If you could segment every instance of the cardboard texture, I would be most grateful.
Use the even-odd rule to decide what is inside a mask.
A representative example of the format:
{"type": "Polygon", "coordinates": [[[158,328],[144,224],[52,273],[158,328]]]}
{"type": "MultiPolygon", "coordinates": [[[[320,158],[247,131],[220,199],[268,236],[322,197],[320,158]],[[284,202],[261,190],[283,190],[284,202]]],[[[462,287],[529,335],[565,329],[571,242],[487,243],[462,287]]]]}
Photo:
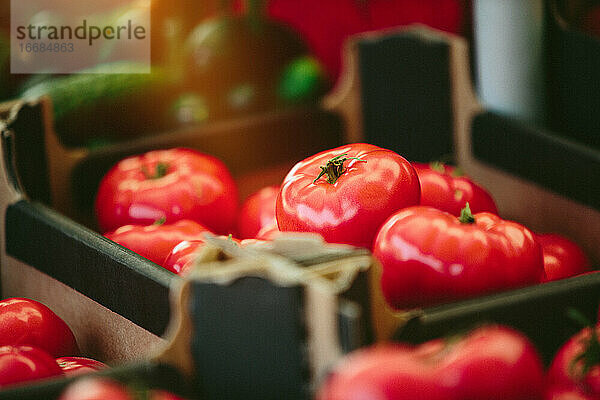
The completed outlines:
{"type": "Polygon", "coordinates": [[[329,369],[346,352],[373,341],[371,326],[380,315],[371,314],[372,306],[366,293],[355,297],[352,292],[361,284],[361,277],[371,280],[374,276],[370,271],[378,268],[368,252],[348,246],[324,244],[319,236],[311,235],[283,234],[270,243],[259,243],[241,248],[229,240],[210,238],[198,254],[195,267],[175,297],[175,305],[184,306],[186,301],[190,316],[178,314],[169,330],[170,343],[156,360],[173,363],[186,372],[193,364],[198,382],[198,394],[203,398],[263,398],[308,398],[329,369]],[[350,302],[353,306],[355,313],[340,313],[341,304],[348,307],[350,302]],[[346,337],[360,338],[352,344],[344,343],[346,337]]]}

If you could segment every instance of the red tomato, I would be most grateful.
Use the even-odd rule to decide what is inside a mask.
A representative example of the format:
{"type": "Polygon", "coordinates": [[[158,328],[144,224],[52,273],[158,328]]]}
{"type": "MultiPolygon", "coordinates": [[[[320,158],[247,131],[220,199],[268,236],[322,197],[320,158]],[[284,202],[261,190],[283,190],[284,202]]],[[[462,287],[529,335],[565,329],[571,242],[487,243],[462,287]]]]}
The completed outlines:
{"type": "Polygon", "coordinates": [[[79,351],[74,335],[66,323],[46,306],[34,300],[23,298],[8,298],[0,302],[0,346],[9,345],[26,345],[38,347],[56,357],[66,355],[77,355],[79,351]]]}
{"type": "Polygon", "coordinates": [[[121,383],[105,378],[90,377],[78,380],[72,384],[64,391],[59,400],[135,400],[141,398],[151,400],[183,400],[183,398],[162,390],[139,390],[139,387],[134,390],[130,390],[121,383]]]}
{"type": "Polygon", "coordinates": [[[170,224],[183,219],[190,219],[208,227],[211,231],[228,234],[235,221],[237,205],[237,188],[226,166],[216,158],[190,149],[176,148],[176,149],[152,151],[141,155],[127,158],[119,162],[105,175],[100,184],[95,204],[96,213],[101,231],[106,232],[128,224],[149,225],[161,219],[170,224]]]}
{"type": "Polygon", "coordinates": [[[173,248],[163,263],[162,266],[171,271],[177,274],[184,274],[192,265],[197,250],[204,245],[204,240],[195,240],[193,241],[182,241],[173,248]]]}
{"type": "Polygon", "coordinates": [[[536,239],[542,247],[544,262],[545,273],[546,277],[545,281],[549,281],[561,279],[581,274],[591,270],[591,265],[586,256],[576,243],[558,234],[537,234],[536,239]]]}
{"type": "Polygon", "coordinates": [[[546,393],[544,399],[547,400],[595,400],[599,399],[595,396],[589,395],[584,394],[579,390],[575,388],[551,387],[546,393]]]}
{"type": "Polygon", "coordinates": [[[312,232],[321,234],[326,241],[332,243],[342,243],[371,248],[377,230],[391,214],[402,208],[418,204],[420,197],[420,188],[417,175],[410,163],[394,152],[372,145],[359,143],[347,145],[319,153],[296,164],[285,178],[277,201],[276,216],[280,231],[293,231],[312,232]]]}
{"type": "Polygon", "coordinates": [[[353,34],[373,30],[414,23],[421,23],[439,29],[459,34],[463,23],[463,8],[461,0],[371,0],[367,1],[345,0],[269,0],[268,5],[269,15],[275,19],[287,23],[297,30],[308,43],[312,51],[327,68],[331,77],[338,78],[341,68],[342,48],[345,41],[353,34]]]}
{"type": "Polygon", "coordinates": [[[461,32],[464,20],[463,11],[463,6],[461,0],[422,0],[418,1],[412,0],[370,0],[367,1],[371,23],[371,29],[379,29],[407,25],[415,23],[420,23],[441,30],[458,34],[461,32]]]}
{"type": "Polygon", "coordinates": [[[470,297],[492,291],[517,287],[539,282],[544,272],[541,248],[528,229],[514,222],[503,220],[491,213],[479,213],[472,216],[468,211],[460,219],[450,214],[430,207],[418,206],[404,209],[396,213],[382,226],[375,241],[374,254],[383,266],[382,281],[382,290],[389,304],[396,308],[427,306],[446,301],[470,297]]]}
{"type": "Polygon", "coordinates": [[[417,163],[412,163],[418,175],[421,186],[421,205],[433,207],[452,214],[456,216],[460,216],[460,212],[468,202],[473,213],[484,212],[498,213],[494,200],[484,189],[465,176],[461,176],[457,174],[457,170],[453,167],[438,163],[427,164],[417,163]]]}
{"type": "Polygon", "coordinates": [[[265,226],[257,233],[256,238],[258,240],[273,240],[274,238],[280,231],[276,223],[271,225],[265,226]]]}
{"type": "Polygon", "coordinates": [[[480,328],[459,339],[447,341],[440,339],[431,341],[418,346],[400,345],[388,345],[360,350],[352,354],[341,363],[318,393],[317,400],[412,400],[416,399],[429,400],[456,400],[475,399],[530,400],[541,399],[543,388],[543,367],[535,349],[523,335],[509,328],[497,326],[490,326],[480,328]]]}
{"type": "MultiPolygon", "coordinates": [[[[191,268],[192,268],[195,257],[198,251],[204,244],[204,240],[195,240],[191,241],[183,241],[175,245],[162,264],[162,266],[170,271],[181,275],[186,273],[191,268]]],[[[220,238],[230,240],[237,244],[241,244],[238,239],[230,237],[220,236],[220,238]]]]}
{"type": "Polygon", "coordinates": [[[590,327],[584,329],[570,339],[560,348],[552,362],[547,375],[548,386],[551,388],[558,388],[573,389],[578,391],[595,399],[600,398],[600,341],[598,337],[600,334],[600,324],[595,329],[595,334],[590,327]]]}
{"type": "Polygon", "coordinates": [[[8,386],[13,384],[63,375],[62,371],[51,355],[44,351],[38,348],[29,346],[2,346],[0,349],[0,387],[8,386]]]}
{"type": "Polygon", "coordinates": [[[117,382],[103,378],[84,378],[76,381],[67,387],[58,400],[134,400],[125,386],[117,382]]]}
{"type": "Polygon", "coordinates": [[[107,365],[99,361],[88,358],[82,357],[61,357],[56,359],[56,362],[62,370],[64,374],[68,376],[73,376],[93,372],[108,367],[107,365]]]}
{"type": "Polygon", "coordinates": [[[205,233],[212,233],[203,226],[191,220],[182,220],[173,224],[153,225],[146,226],[132,225],[124,226],[113,232],[105,234],[106,237],[152,261],[157,264],[162,265],[164,261],[174,246],[185,240],[203,240],[205,233]]]}
{"type": "Polygon", "coordinates": [[[238,221],[238,238],[245,239],[255,238],[259,231],[266,226],[276,224],[275,210],[276,200],[280,190],[279,186],[268,186],[251,195],[244,203],[239,214],[238,221]]]}

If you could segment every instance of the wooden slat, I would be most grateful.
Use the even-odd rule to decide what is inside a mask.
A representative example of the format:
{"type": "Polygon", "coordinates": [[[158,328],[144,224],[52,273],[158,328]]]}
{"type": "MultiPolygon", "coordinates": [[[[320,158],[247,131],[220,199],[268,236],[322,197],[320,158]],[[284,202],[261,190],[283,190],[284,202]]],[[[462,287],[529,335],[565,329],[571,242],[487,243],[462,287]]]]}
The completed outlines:
{"type": "Polygon", "coordinates": [[[5,243],[7,254],[24,262],[60,281],[151,332],[158,335],[162,334],[169,320],[169,285],[172,279],[179,279],[175,275],[132,252],[66,218],[41,204],[23,200],[9,206],[6,213],[5,228],[6,232],[5,243]]]}

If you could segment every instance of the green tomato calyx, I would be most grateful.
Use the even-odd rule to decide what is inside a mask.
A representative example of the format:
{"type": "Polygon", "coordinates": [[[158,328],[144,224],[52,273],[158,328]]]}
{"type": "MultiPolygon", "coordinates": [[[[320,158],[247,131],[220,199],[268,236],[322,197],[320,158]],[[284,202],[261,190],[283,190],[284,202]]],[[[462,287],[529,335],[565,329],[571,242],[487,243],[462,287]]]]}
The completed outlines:
{"type": "Polygon", "coordinates": [[[475,219],[470,209],[469,203],[467,202],[461,212],[459,219],[460,222],[464,224],[471,224],[475,223],[475,219]]]}
{"type": "Polygon", "coordinates": [[[338,179],[345,171],[343,164],[348,160],[355,160],[366,163],[367,161],[362,159],[358,157],[346,157],[348,153],[343,153],[329,160],[325,166],[320,166],[321,172],[313,182],[316,183],[323,175],[327,175],[327,182],[331,184],[335,184],[338,179]]]}
{"type": "Polygon", "coordinates": [[[147,179],[158,179],[163,177],[167,174],[168,170],[169,167],[167,163],[158,162],[156,165],[154,173],[150,173],[146,167],[147,166],[142,166],[141,170],[144,175],[147,179]]]}

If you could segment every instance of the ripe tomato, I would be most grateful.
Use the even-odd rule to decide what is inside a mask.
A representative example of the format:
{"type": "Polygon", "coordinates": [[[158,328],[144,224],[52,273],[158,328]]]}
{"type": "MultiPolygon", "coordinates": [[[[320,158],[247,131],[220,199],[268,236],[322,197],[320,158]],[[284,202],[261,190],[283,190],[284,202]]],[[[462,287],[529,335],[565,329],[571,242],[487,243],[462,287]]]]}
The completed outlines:
{"type": "Polygon", "coordinates": [[[458,174],[456,168],[439,163],[424,164],[420,163],[412,163],[418,175],[421,186],[421,205],[433,207],[452,214],[456,216],[460,216],[460,212],[468,202],[473,213],[484,212],[498,213],[494,200],[484,189],[475,183],[469,178],[458,174]]]}
{"type": "Polygon", "coordinates": [[[0,349],[0,387],[8,386],[13,384],[63,375],[62,371],[51,355],[44,351],[38,348],[30,346],[2,346],[0,349]]]}
{"type": "Polygon", "coordinates": [[[551,387],[546,393],[544,399],[547,400],[597,400],[598,398],[592,395],[588,395],[575,388],[551,387]]]}
{"type": "Polygon", "coordinates": [[[153,225],[146,226],[132,225],[124,226],[113,232],[105,234],[106,237],[152,261],[157,264],[161,265],[175,245],[185,240],[203,240],[204,234],[211,233],[207,228],[191,220],[182,220],[173,224],[153,225]]]}
{"type": "Polygon", "coordinates": [[[371,248],[377,230],[391,214],[402,208],[418,204],[420,199],[420,188],[417,175],[410,163],[394,152],[372,145],[359,143],[347,145],[319,153],[296,164],[285,178],[277,200],[276,215],[280,231],[298,231],[319,233],[329,243],[342,243],[371,248]]]}
{"type": "Polygon", "coordinates": [[[549,281],[561,279],[581,274],[591,270],[591,265],[586,256],[576,243],[558,234],[537,234],[536,239],[542,247],[545,273],[546,277],[545,281],[549,281]]]}
{"type": "Polygon", "coordinates": [[[469,297],[488,292],[522,286],[539,282],[544,272],[541,248],[528,229],[514,222],[503,220],[491,213],[479,213],[472,216],[466,207],[464,215],[458,218],[450,214],[430,207],[416,206],[401,210],[388,219],[381,228],[375,241],[374,254],[383,266],[382,281],[382,290],[389,304],[396,308],[426,306],[446,301],[469,297]]]}
{"type": "MultiPolygon", "coordinates": [[[[188,270],[192,268],[195,257],[200,248],[205,244],[204,240],[193,240],[189,241],[183,241],[174,246],[161,265],[170,271],[180,275],[186,274],[188,270]]],[[[220,238],[231,240],[237,244],[241,242],[236,238],[221,236],[220,238]]]]}
{"type": "Polygon", "coordinates": [[[70,385],[66,389],[59,398],[59,400],[105,400],[109,399],[114,400],[133,400],[134,398],[130,394],[125,386],[117,382],[104,378],[85,378],[76,381],[70,385]]]}
{"type": "Polygon", "coordinates": [[[280,231],[278,227],[277,223],[271,225],[265,226],[257,233],[256,238],[258,240],[273,240],[274,238],[280,231]]]}
{"type": "Polygon", "coordinates": [[[65,375],[69,376],[73,376],[93,372],[108,367],[107,365],[99,361],[88,358],[82,357],[60,357],[55,360],[65,375]]]}
{"type": "Polygon", "coordinates": [[[67,355],[77,355],[79,351],[74,335],[66,323],[46,306],[34,300],[23,298],[8,298],[0,302],[0,346],[9,345],[26,345],[38,347],[55,357],[67,355]]]}
{"type": "Polygon", "coordinates": [[[535,349],[523,335],[507,327],[487,326],[475,330],[461,338],[450,340],[438,339],[416,346],[390,344],[356,351],[340,364],[318,392],[317,400],[409,400],[419,399],[426,400],[454,400],[475,399],[530,400],[541,399],[543,388],[543,366],[535,349]]]}
{"type": "Polygon", "coordinates": [[[204,240],[194,240],[192,241],[183,241],[176,245],[171,251],[162,264],[163,267],[177,274],[184,274],[192,267],[192,263],[197,250],[204,245],[204,240]]]}
{"type": "Polygon", "coordinates": [[[182,398],[166,391],[158,390],[140,390],[140,388],[134,388],[137,390],[130,390],[124,385],[118,382],[105,378],[90,377],[78,380],[71,384],[62,394],[59,400],[134,400],[138,399],[157,400],[183,400],[182,398]]]}
{"type": "Polygon", "coordinates": [[[548,371],[547,378],[549,388],[562,388],[575,390],[583,394],[588,395],[595,399],[600,398],[600,325],[597,325],[593,331],[590,327],[584,329],[572,337],[560,348],[552,362],[548,371]]]}
{"type": "Polygon", "coordinates": [[[269,15],[275,19],[285,22],[297,30],[307,41],[312,51],[327,68],[330,75],[335,79],[339,76],[341,69],[341,57],[343,44],[349,36],[361,32],[414,23],[421,23],[439,29],[454,33],[460,33],[463,22],[463,9],[466,8],[460,0],[371,0],[367,1],[345,0],[270,0],[267,7],[269,15]]]}
{"type": "Polygon", "coordinates": [[[161,219],[170,224],[183,219],[193,220],[218,233],[228,234],[235,221],[237,205],[237,188],[226,166],[216,158],[190,149],[177,148],[173,149],[153,151],[137,156],[127,158],[119,162],[105,175],[100,184],[95,204],[96,213],[100,228],[104,232],[129,224],[142,225],[149,225],[161,219]]]}
{"type": "Polygon", "coordinates": [[[280,190],[279,186],[269,186],[263,188],[249,197],[242,206],[238,219],[238,237],[241,239],[248,239],[255,238],[259,231],[266,226],[276,224],[275,210],[276,200],[280,190]]]}

